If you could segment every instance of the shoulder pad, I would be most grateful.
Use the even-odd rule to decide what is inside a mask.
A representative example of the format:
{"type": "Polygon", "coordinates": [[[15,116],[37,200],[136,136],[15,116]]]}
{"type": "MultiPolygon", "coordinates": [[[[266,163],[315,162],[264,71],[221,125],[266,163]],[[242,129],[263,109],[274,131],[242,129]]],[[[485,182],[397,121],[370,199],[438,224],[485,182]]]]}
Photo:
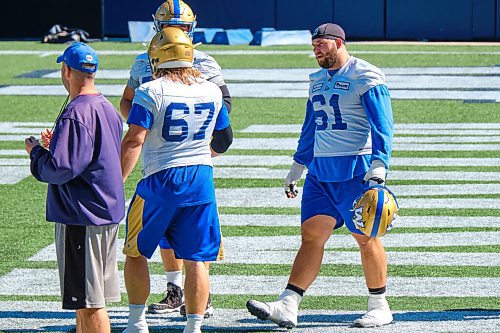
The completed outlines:
{"type": "Polygon", "coordinates": [[[317,71],[310,74],[309,77],[310,81],[317,81],[326,77],[327,77],[327,70],[325,69],[321,69],[317,71]]]}

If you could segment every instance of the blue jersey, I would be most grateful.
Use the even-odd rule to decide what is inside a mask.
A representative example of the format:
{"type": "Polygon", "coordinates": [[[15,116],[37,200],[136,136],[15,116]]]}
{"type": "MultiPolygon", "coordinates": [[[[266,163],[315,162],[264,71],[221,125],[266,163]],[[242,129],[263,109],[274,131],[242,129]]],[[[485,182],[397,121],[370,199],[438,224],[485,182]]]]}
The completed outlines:
{"type": "Polygon", "coordinates": [[[378,159],[382,161],[388,170],[394,129],[390,96],[385,83],[385,76],[378,68],[360,59],[351,56],[346,64],[336,71],[330,71],[323,69],[310,75],[310,86],[305,119],[294,160],[308,167],[310,173],[314,174],[320,181],[333,182],[349,180],[367,171],[372,160],[378,159]]]}

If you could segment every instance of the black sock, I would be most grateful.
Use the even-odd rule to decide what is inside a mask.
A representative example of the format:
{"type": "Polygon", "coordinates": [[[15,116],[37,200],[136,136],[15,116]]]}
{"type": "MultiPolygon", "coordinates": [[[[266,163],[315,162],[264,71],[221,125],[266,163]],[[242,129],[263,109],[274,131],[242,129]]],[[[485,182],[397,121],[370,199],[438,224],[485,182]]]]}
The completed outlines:
{"type": "Polygon", "coordinates": [[[377,295],[384,294],[386,291],[386,286],[379,288],[368,288],[369,292],[369,294],[373,295],[377,295]]]}
{"type": "Polygon", "coordinates": [[[288,289],[293,291],[300,295],[302,298],[303,296],[305,292],[306,291],[296,286],[291,284],[287,284],[286,288],[284,289],[288,289]]]}

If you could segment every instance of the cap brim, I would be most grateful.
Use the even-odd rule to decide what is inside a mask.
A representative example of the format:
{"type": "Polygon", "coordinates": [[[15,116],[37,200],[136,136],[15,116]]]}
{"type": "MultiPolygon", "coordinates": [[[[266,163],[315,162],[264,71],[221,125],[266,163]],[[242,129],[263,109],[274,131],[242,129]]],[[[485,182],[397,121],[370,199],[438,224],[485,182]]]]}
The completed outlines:
{"type": "Polygon", "coordinates": [[[65,54],[61,55],[57,58],[56,63],[59,63],[63,61],[64,59],[64,55],[65,54]]]}

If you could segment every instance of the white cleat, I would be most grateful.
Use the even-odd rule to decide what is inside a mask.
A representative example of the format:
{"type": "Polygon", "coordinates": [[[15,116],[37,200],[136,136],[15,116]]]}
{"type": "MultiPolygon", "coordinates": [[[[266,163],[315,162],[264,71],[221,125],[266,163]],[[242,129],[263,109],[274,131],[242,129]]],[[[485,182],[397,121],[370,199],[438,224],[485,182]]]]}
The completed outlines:
{"type": "Polygon", "coordinates": [[[360,318],[355,320],[352,327],[360,327],[365,328],[376,327],[386,325],[392,323],[393,317],[389,307],[388,303],[385,298],[385,294],[380,295],[370,295],[368,302],[368,312],[360,318]]]}
{"type": "Polygon", "coordinates": [[[249,300],[246,304],[247,308],[251,314],[262,320],[269,320],[284,328],[291,329],[297,326],[297,321],[298,305],[293,302],[287,302],[286,298],[273,302],[262,302],[254,300],[249,300]]]}

